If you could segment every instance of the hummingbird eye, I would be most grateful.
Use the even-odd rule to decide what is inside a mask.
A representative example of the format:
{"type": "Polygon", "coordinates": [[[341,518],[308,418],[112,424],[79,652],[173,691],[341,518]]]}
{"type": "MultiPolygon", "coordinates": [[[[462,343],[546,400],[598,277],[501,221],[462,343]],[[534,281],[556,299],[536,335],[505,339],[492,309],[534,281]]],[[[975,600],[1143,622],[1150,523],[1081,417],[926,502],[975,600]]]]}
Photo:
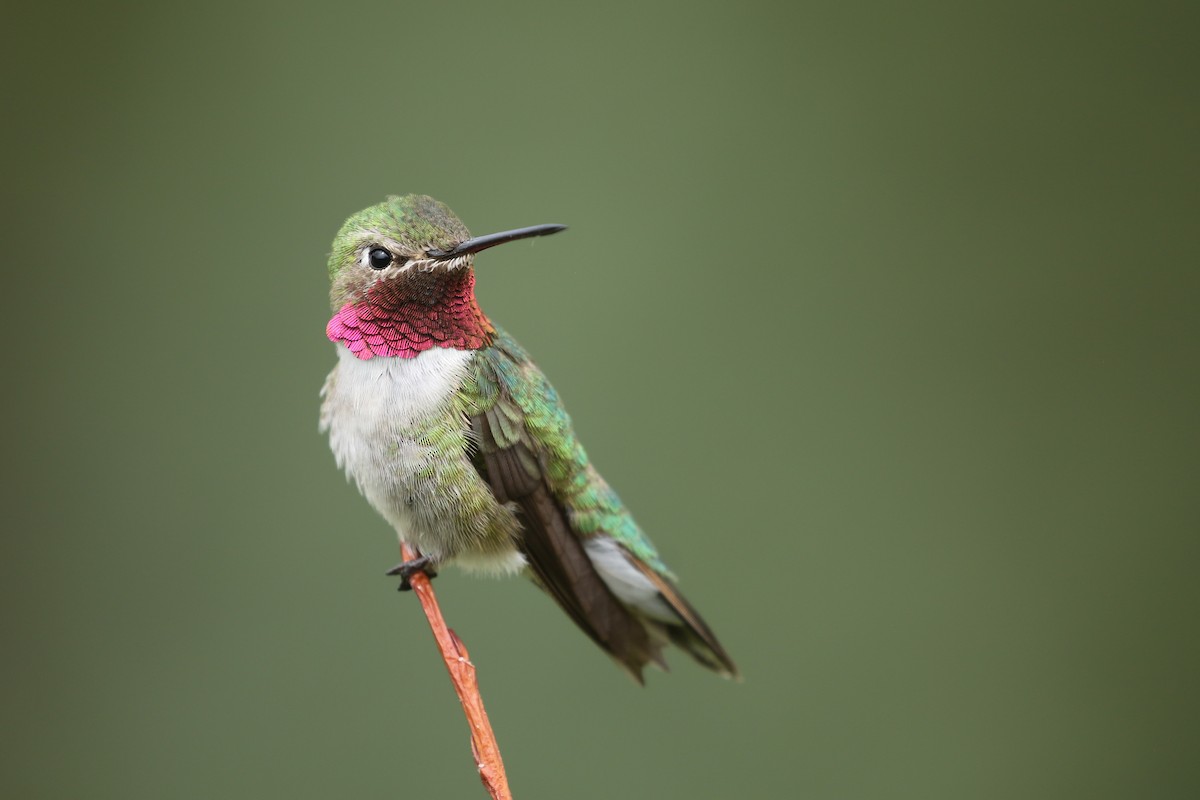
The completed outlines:
{"type": "Polygon", "coordinates": [[[388,250],[376,247],[370,250],[368,254],[368,260],[370,267],[376,270],[381,270],[390,265],[393,261],[393,255],[388,250]]]}

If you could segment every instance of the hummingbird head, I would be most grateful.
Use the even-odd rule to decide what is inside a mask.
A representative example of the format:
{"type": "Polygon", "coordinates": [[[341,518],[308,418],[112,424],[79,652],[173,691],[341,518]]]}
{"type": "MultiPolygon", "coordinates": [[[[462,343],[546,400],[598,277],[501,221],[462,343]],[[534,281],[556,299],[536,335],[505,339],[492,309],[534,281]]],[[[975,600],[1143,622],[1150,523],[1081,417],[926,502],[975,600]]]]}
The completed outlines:
{"type": "Polygon", "coordinates": [[[336,235],[328,264],[331,283],[330,298],[335,315],[326,330],[330,340],[346,344],[360,359],[379,355],[409,357],[434,346],[476,349],[489,343],[494,330],[474,300],[473,256],[477,252],[508,241],[563,231],[563,225],[541,225],[472,238],[466,227],[445,204],[425,195],[394,196],[349,218],[336,235]]]}
{"type": "Polygon", "coordinates": [[[466,259],[453,259],[442,264],[431,258],[429,252],[444,252],[470,238],[468,229],[443,203],[424,195],[390,196],[386,201],[351,216],[340,229],[334,241],[328,264],[331,282],[331,305],[335,310],[348,302],[362,298],[374,284],[394,280],[405,271],[459,268],[470,265],[466,259]]]}

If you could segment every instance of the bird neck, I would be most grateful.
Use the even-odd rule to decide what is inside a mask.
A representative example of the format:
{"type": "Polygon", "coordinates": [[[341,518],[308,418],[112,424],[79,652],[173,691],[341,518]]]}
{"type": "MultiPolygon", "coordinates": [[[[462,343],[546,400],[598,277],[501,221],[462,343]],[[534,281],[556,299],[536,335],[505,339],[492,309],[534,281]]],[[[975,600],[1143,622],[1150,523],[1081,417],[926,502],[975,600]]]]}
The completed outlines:
{"type": "Polygon", "coordinates": [[[388,357],[413,358],[423,351],[436,347],[473,351],[488,346],[494,338],[495,329],[479,307],[474,294],[474,275],[471,269],[428,271],[410,270],[390,279],[378,281],[369,288],[363,298],[343,305],[329,321],[326,332],[330,341],[344,343],[357,358],[388,357]]]}

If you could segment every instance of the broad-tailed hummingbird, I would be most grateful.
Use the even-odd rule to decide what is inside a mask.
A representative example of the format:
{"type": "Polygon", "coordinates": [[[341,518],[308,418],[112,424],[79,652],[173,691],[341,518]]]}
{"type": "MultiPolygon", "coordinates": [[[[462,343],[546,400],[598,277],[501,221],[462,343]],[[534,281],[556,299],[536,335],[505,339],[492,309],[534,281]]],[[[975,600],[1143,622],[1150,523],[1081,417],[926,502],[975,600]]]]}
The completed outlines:
{"type": "Polygon", "coordinates": [[[421,556],[391,571],[408,579],[418,568],[431,572],[444,563],[495,574],[523,572],[555,600],[592,639],[640,682],[647,662],[665,667],[662,646],[673,642],[705,666],[725,676],[737,677],[736,667],[705,622],[675,586],[674,579],[618,497],[589,462],[557,394],[525,351],[482,313],[474,294],[474,254],[498,244],[562,231],[563,225],[543,225],[472,238],[464,224],[442,203],[422,194],[390,198],[351,217],[336,235],[328,263],[333,314],[325,332],[336,345],[338,361],[322,390],[321,429],[327,431],[336,460],[370,503],[421,556]]]}

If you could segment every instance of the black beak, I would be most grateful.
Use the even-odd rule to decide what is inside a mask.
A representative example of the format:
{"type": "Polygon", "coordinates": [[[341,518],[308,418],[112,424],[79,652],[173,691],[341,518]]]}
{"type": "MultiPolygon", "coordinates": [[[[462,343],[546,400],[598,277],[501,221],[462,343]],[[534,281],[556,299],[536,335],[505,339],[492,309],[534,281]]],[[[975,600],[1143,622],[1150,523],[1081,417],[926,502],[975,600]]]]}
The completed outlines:
{"type": "Polygon", "coordinates": [[[427,257],[440,260],[452,258],[467,254],[476,253],[497,245],[521,239],[552,234],[565,230],[567,226],[555,224],[545,224],[486,235],[469,239],[446,251],[433,249],[426,252],[427,257]]]}

